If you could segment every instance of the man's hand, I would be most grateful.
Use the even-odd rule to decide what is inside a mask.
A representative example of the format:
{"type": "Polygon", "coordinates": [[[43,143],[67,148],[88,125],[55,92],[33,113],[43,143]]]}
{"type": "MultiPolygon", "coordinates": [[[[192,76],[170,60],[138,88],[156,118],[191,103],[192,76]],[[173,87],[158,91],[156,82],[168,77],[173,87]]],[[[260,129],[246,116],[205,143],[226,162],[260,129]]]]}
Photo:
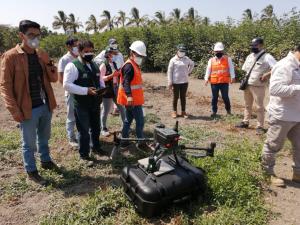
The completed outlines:
{"type": "Polygon", "coordinates": [[[132,104],[133,106],[133,97],[127,97],[127,105],[131,106],[132,104]]]}
{"type": "Polygon", "coordinates": [[[22,113],[18,113],[13,115],[13,119],[17,122],[19,122],[19,123],[25,120],[24,115],[23,117],[22,113]]]}
{"type": "Polygon", "coordinates": [[[97,90],[96,92],[97,89],[93,87],[89,87],[88,90],[88,95],[97,95],[97,90]]]}
{"type": "Polygon", "coordinates": [[[236,82],[236,79],[234,78],[231,79],[231,84],[236,82]]]}
{"type": "Polygon", "coordinates": [[[37,49],[37,53],[40,59],[46,64],[50,63],[50,58],[48,54],[48,53],[41,49],[37,49]]]}
{"type": "Polygon", "coordinates": [[[268,80],[270,75],[270,73],[267,73],[263,74],[263,76],[259,79],[263,82],[264,82],[268,80]]]}
{"type": "Polygon", "coordinates": [[[206,86],[210,83],[209,82],[207,79],[205,82],[205,86],[206,86]]]}

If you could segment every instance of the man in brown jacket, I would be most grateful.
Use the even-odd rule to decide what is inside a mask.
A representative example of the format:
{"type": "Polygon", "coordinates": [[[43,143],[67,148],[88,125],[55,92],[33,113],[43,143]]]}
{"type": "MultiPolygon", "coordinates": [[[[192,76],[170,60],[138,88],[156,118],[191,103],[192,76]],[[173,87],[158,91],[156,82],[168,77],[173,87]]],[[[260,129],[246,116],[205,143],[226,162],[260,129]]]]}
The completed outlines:
{"type": "Polygon", "coordinates": [[[56,68],[46,52],[38,49],[41,36],[40,25],[35,22],[27,20],[22,20],[19,25],[19,33],[22,43],[4,53],[2,57],[0,69],[0,90],[6,106],[15,121],[20,123],[22,139],[22,146],[24,166],[28,176],[28,181],[33,181],[42,185],[46,184],[45,180],[40,176],[37,170],[34,154],[38,148],[41,160],[41,167],[45,169],[57,169],[57,167],[50,157],[48,143],[50,136],[52,111],[56,107],[56,103],[53,91],[50,82],[57,82],[57,72],[56,68]]]}

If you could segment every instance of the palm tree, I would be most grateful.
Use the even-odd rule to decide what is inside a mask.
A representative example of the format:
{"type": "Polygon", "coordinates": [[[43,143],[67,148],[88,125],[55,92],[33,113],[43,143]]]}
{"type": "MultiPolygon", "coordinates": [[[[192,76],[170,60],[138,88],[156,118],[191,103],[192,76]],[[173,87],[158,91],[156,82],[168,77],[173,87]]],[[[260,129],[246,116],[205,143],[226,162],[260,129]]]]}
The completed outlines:
{"type": "Polygon", "coordinates": [[[170,14],[171,20],[178,23],[181,19],[181,12],[179,8],[177,8],[173,9],[173,10],[170,14]]]}
{"type": "Polygon", "coordinates": [[[154,22],[158,24],[163,25],[167,23],[166,17],[164,12],[162,11],[157,11],[156,13],[155,11],[155,16],[157,19],[156,18],[154,22]]]}
{"type": "Polygon", "coordinates": [[[202,21],[202,23],[206,26],[208,26],[210,23],[210,19],[208,17],[204,17],[202,21]]]}
{"type": "Polygon", "coordinates": [[[127,25],[135,24],[138,27],[142,24],[146,22],[147,20],[147,16],[140,17],[139,10],[135,7],[134,6],[131,10],[131,14],[132,18],[129,21],[127,25]]]}
{"type": "Polygon", "coordinates": [[[198,14],[196,10],[192,7],[188,10],[188,11],[185,17],[186,17],[186,20],[192,23],[193,24],[194,24],[200,20],[200,17],[196,14],[198,14]]]}
{"type": "Polygon", "coordinates": [[[77,20],[72,12],[70,15],[69,13],[68,23],[68,27],[71,28],[74,33],[77,33],[77,29],[80,29],[78,28],[83,27],[82,23],[78,20],[80,19],[78,17],[77,20]]]}
{"type": "Polygon", "coordinates": [[[112,30],[114,27],[113,22],[113,18],[111,16],[110,12],[106,10],[104,10],[101,16],[101,17],[105,18],[101,20],[99,24],[99,28],[100,30],[105,28],[106,27],[109,29],[107,30],[112,30]]]}
{"type": "Polygon", "coordinates": [[[245,10],[243,14],[243,19],[246,20],[251,20],[252,22],[253,18],[253,17],[251,9],[249,9],[249,8],[245,10]]]}
{"type": "Polygon", "coordinates": [[[116,20],[115,25],[116,23],[118,27],[119,24],[122,25],[122,27],[124,27],[127,19],[129,18],[126,17],[126,13],[123,11],[121,10],[117,13],[119,14],[116,18],[116,20]]]}
{"type": "Polygon", "coordinates": [[[86,24],[86,31],[90,31],[93,30],[95,34],[96,33],[98,32],[98,23],[96,18],[92,13],[88,19],[85,24],[86,24]]]}
{"type": "Polygon", "coordinates": [[[58,16],[54,16],[54,20],[52,24],[53,28],[54,29],[58,29],[62,28],[66,34],[66,32],[68,27],[68,20],[67,15],[63,12],[65,11],[58,11],[58,16]]]}
{"type": "Polygon", "coordinates": [[[263,20],[268,19],[272,19],[274,15],[273,8],[274,7],[270,4],[271,5],[266,6],[262,11],[261,19],[263,20]]]}

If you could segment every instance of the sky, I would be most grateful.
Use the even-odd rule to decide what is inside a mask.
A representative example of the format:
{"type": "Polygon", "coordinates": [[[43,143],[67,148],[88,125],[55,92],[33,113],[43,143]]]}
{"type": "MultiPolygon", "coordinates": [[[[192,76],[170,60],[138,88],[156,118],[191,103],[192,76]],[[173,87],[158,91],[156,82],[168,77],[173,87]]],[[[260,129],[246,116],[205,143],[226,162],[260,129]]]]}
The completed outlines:
{"type": "MultiPolygon", "coordinates": [[[[52,30],[53,17],[56,15],[58,10],[62,10],[68,15],[72,12],[84,24],[92,13],[100,20],[100,16],[104,10],[110,11],[112,16],[117,15],[119,10],[125,11],[128,17],[131,8],[136,6],[139,10],[141,15],[148,15],[153,17],[154,13],[161,10],[165,12],[167,16],[175,8],[180,8],[182,14],[187,11],[190,7],[194,7],[200,16],[204,17],[206,16],[210,18],[212,22],[219,21],[225,21],[228,16],[236,20],[242,19],[242,14],[245,9],[250,8],[253,13],[260,13],[263,8],[271,3],[274,7],[274,12],[278,15],[282,15],[295,7],[300,11],[300,0],[221,0],[47,0],[49,1],[41,0],[7,0],[2,2],[0,10],[0,24],[5,24],[13,26],[18,26],[19,21],[25,19],[29,19],[37,22],[43,26],[45,26],[52,30]]],[[[62,32],[62,30],[58,30],[58,32],[62,32]]]]}

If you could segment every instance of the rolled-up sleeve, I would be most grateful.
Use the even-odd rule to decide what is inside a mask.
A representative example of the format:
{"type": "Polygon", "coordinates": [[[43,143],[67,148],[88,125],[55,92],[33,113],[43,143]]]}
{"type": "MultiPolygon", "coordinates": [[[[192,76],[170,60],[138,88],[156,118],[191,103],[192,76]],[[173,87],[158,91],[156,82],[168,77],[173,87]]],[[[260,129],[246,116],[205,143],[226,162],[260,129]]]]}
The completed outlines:
{"type": "Polygon", "coordinates": [[[74,84],[74,81],[78,79],[78,71],[76,67],[73,63],[68,63],[64,71],[63,85],[64,89],[70,93],[78,95],[87,95],[88,93],[88,88],[86,87],[82,87],[78,85],[74,84]]]}

